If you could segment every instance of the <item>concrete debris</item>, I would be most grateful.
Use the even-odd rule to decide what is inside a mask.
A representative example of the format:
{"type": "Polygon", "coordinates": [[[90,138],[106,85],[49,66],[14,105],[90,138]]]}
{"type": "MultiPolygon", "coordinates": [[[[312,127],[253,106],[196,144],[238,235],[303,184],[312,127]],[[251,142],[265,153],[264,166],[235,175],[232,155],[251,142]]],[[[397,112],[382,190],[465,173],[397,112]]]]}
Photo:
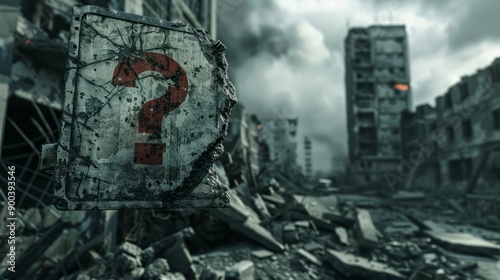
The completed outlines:
{"type": "Polygon", "coordinates": [[[202,272],[202,273],[200,276],[200,280],[224,280],[224,271],[221,271],[213,269],[210,265],[207,265],[202,272]]]}
{"type": "Polygon", "coordinates": [[[169,265],[166,259],[158,258],[148,265],[145,269],[145,271],[143,277],[146,280],[153,280],[162,275],[164,275],[168,273],[170,269],[169,265]]]}
{"type": "Polygon", "coordinates": [[[322,263],[319,259],[310,253],[303,249],[298,249],[297,252],[299,255],[303,257],[308,261],[312,263],[317,265],[321,265],[322,263]]]}
{"type": "Polygon", "coordinates": [[[122,277],[126,280],[132,280],[141,279],[143,276],[145,272],[145,270],[143,267],[139,267],[134,269],[127,274],[122,277]]]}
{"type": "Polygon", "coordinates": [[[225,274],[225,278],[228,280],[253,280],[254,278],[254,273],[255,269],[254,264],[252,261],[248,260],[243,260],[226,269],[225,274]]]}
{"type": "Polygon", "coordinates": [[[468,233],[450,233],[446,232],[426,231],[425,234],[431,238],[435,242],[447,249],[461,253],[472,254],[477,255],[496,256],[500,255],[500,246],[496,244],[483,239],[472,235],[468,233]]]}
{"type": "MultiPolygon", "coordinates": [[[[258,173],[249,172],[250,165],[240,164],[241,172],[230,173],[231,169],[222,159],[223,168],[217,167],[220,178],[231,182],[230,207],[222,208],[178,210],[88,211],[59,212],[52,207],[20,209],[19,213],[16,252],[19,261],[16,266],[26,268],[23,272],[16,272],[18,279],[50,280],[67,279],[125,279],[136,280],[159,279],[217,280],[230,279],[412,279],[496,279],[500,272],[492,256],[499,254],[500,233],[492,230],[481,229],[463,220],[467,217],[457,200],[421,198],[421,194],[400,193],[392,197],[379,197],[374,194],[366,195],[322,192],[317,189],[306,189],[301,179],[274,169],[263,169],[258,173]]],[[[16,279],[6,269],[8,265],[5,257],[0,265],[5,279],[16,279]]],[[[2,226],[6,227],[7,208],[3,203],[0,212],[2,226]]],[[[1,243],[0,253],[7,255],[10,244],[1,243]]],[[[230,159],[234,162],[243,158],[235,151],[230,159]]],[[[0,232],[5,241],[8,235],[0,232]]]]}
{"type": "Polygon", "coordinates": [[[357,209],[356,224],[354,228],[355,236],[357,241],[361,247],[369,249],[373,249],[377,246],[379,241],[377,233],[377,230],[374,225],[369,211],[364,209],[357,209]]]}
{"type": "Polygon", "coordinates": [[[259,250],[257,250],[252,252],[252,256],[253,256],[260,259],[268,258],[274,256],[274,253],[270,251],[263,249],[259,250]]]}
{"type": "MultiPolygon", "coordinates": [[[[248,210],[244,207],[242,207],[236,203],[231,203],[231,208],[219,208],[210,210],[212,214],[228,224],[232,228],[240,232],[256,242],[273,251],[280,252],[284,250],[283,245],[275,239],[271,233],[265,228],[260,225],[258,220],[251,218],[248,210]]],[[[235,194],[232,195],[231,200],[236,199],[235,194]]]]}
{"type": "MultiPolygon", "coordinates": [[[[162,279],[194,279],[211,280],[234,279],[421,279],[495,279],[486,277],[485,267],[495,270],[484,258],[499,254],[500,233],[467,225],[458,226],[450,221],[444,223],[439,216],[422,216],[415,207],[399,206],[382,207],[358,198],[330,207],[311,197],[301,196],[302,202],[297,204],[297,198],[283,194],[284,204],[261,200],[269,211],[270,219],[260,220],[262,213],[256,214],[249,204],[255,203],[255,192],[233,192],[231,208],[184,211],[163,210],[166,212],[136,211],[139,219],[128,227],[111,219],[102,219],[105,215],[74,212],[53,212],[49,209],[27,209],[20,212],[25,216],[35,216],[34,223],[24,230],[19,238],[18,252],[21,265],[28,267],[26,271],[27,279],[40,279],[57,280],[66,275],[71,275],[70,279],[110,279],[114,277],[133,280],[162,279]],[[104,243],[104,235],[116,235],[113,240],[120,242],[113,251],[104,243]],[[95,223],[104,228],[114,224],[120,225],[117,232],[96,230],[95,223]],[[151,235],[134,233],[134,228],[147,228],[151,235]],[[336,218],[325,219],[332,213],[345,216],[344,222],[336,218]],[[361,246],[350,246],[353,242],[361,246]]],[[[432,207],[433,203],[421,206],[423,212],[432,207]]],[[[8,252],[7,243],[1,249],[0,253],[8,252]]],[[[8,265],[2,264],[4,272],[8,265]]]]}
{"type": "Polygon", "coordinates": [[[337,227],[335,230],[335,232],[339,242],[344,245],[348,246],[350,244],[349,239],[348,233],[344,227],[337,227]]]}
{"type": "Polygon", "coordinates": [[[380,262],[371,261],[368,259],[334,250],[327,250],[327,261],[337,270],[344,275],[350,277],[357,279],[386,280],[395,280],[404,279],[404,276],[392,268],[380,262]]]}

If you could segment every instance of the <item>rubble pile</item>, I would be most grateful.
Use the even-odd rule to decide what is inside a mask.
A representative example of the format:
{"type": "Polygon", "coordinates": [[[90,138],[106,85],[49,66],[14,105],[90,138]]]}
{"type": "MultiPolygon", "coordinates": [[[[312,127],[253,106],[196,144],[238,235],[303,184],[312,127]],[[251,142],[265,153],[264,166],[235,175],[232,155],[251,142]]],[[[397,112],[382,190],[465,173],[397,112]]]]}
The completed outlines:
{"type": "MultiPolygon", "coordinates": [[[[264,179],[258,182],[257,187],[250,187],[244,182],[231,190],[231,207],[196,210],[122,210],[116,218],[107,211],[69,212],[56,212],[52,208],[40,209],[32,208],[19,212],[18,242],[22,248],[18,250],[15,279],[200,279],[205,280],[228,279],[481,279],[494,279],[499,271],[500,233],[460,223],[460,212],[457,207],[427,198],[411,199],[396,203],[385,198],[345,194],[316,196],[293,193],[286,188],[293,180],[280,181],[270,176],[261,175],[264,179]]],[[[5,241],[1,249],[5,253],[8,245],[5,241]]],[[[5,218],[5,204],[0,215],[5,218]]],[[[7,268],[4,260],[1,268],[7,268]]]]}

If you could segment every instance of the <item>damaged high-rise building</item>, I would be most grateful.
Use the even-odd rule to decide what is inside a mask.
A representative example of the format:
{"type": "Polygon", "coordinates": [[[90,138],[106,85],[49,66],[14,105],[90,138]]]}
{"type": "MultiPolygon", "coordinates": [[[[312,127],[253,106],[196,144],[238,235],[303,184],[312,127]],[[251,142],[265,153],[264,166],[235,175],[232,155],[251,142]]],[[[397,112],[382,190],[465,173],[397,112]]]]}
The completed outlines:
{"type": "Polygon", "coordinates": [[[365,28],[351,28],[345,40],[345,71],[348,135],[350,166],[350,177],[355,185],[375,185],[382,186],[387,184],[384,174],[397,170],[399,162],[398,157],[402,154],[400,124],[400,116],[402,111],[411,107],[410,70],[408,55],[408,45],[405,26],[396,25],[392,26],[372,26],[365,28]]]}

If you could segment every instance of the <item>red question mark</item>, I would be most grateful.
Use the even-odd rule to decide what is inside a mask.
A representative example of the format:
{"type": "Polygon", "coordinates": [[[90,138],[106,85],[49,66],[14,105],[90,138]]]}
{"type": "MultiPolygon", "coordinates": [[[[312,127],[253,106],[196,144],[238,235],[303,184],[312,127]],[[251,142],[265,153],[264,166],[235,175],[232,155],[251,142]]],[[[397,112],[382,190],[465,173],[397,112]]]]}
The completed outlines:
{"type": "MultiPolygon", "coordinates": [[[[114,71],[112,84],[128,87],[134,87],[139,74],[148,71],[153,71],[161,73],[167,79],[171,79],[176,81],[176,85],[168,87],[167,92],[161,97],[147,101],[142,107],[139,113],[139,133],[161,133],[161,126],[163,117],[169,112],[179,107],[185,99],[188,93],[188,81],[186,72],[175,60],[162,54],[151,52],[146,52],[140,57],[131,55],[117,65],[114,71]]],[[[165,144],[135,143],[134,164],[163,165],[163,153],[165,144]]]]}

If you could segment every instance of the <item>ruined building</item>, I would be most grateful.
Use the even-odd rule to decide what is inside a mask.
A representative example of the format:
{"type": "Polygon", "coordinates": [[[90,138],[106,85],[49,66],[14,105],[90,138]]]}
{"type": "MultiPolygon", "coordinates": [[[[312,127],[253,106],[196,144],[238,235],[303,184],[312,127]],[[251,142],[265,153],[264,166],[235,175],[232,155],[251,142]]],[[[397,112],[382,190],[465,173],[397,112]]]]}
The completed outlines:
{"type": "Polygon", "coordinates": [[[487,156],[491,160],[496,155],[495,148],[500,142],[500,58],[497,58],[492,64],[470,76],[465,76],[457,83],[450,87],[445,94],[436,98],[436,108],[439,126],[446,131],[446,139],[440,146],[439,152],[443,181],[443,185],[452,185],[455,190],[464,190],[471,179],[475,170],[479,167],[486,176],[481,179],[479,183],[484,183],[490,186],[486,181],[490,179],[498,179],[498,167],[496,163],[496,171],[481,165],[485,164],[482,158],[487,156]]]}
{"type": "Polygon", "coordinates": [[[436,98],[436,107],[434,108],[426,104],[418,106],[416,112],[403,112],[401,121],[403,136],[404,160],[412,166],[404,186],[416,190],[458,194],[465,198],[468,213],[474,221],[483,221],[491,218],[498,219],[500,212],[498,194],[500,190],[499,185],[500,175],[500,58],[496,58],[492,64],[469,76],[463,76],[460,81],[449,87],[446,93],[436,98]]]}
{"type": "Polygon", "coordinates": [[[263,128],[263,139],[268,144],[269,150],[269,159],[276,168],[283,172],[298,172],[297,157],[297,151],[298,145],[296,137],[297,131],[298,119],[294,117],[287,118],[281,117],[279,118],[262,120],[263,128]]]}
{"type": "Polygon", "coordinates": [[[262,125],[259,120],[255,115],[250,115],[245,112],[243,105],[237,103],[233,108],[230,117],[228,128],[228,133],[224,142],[225,152],[221,159],[225,167],[225,171],[230,182],[230,187],[234,187],[243,182],[254,184],[254,182],[246,182],[248,178],[255,178],[259,173],[264,160],[261,158],[262,142],[260,136],[260,132],[262,125]]]}
{"type": "Polygon", "coordinates": [[[428,104],[424,104],[416,107],[416,112],[406,111],[402,112],[401,121],[402,144],[403,152],[402,154],[404,162],[411,166],[405,166],[403,171],[407,178],[403,178],[404,187],[408,189],[431,190],[441,183],[441,178],[440,167],[438,159],[437,147],[438,143],[433,138],[433,133],[437,128],[437,120],[436,109],[428,104]]]}
{"type": "Polygon", "coordinates": [[[398,158],[402,152],[401,142],[400,121],[401,111],[411,108],[410,74],[407,41],[405,26],[371,26],[367,28],[351,28],[345,40],[345,72],[348,136],[351,180],[355,185],[380,186],[386,186],[385,173],[396,170],[399,163],[398,158]]]}

